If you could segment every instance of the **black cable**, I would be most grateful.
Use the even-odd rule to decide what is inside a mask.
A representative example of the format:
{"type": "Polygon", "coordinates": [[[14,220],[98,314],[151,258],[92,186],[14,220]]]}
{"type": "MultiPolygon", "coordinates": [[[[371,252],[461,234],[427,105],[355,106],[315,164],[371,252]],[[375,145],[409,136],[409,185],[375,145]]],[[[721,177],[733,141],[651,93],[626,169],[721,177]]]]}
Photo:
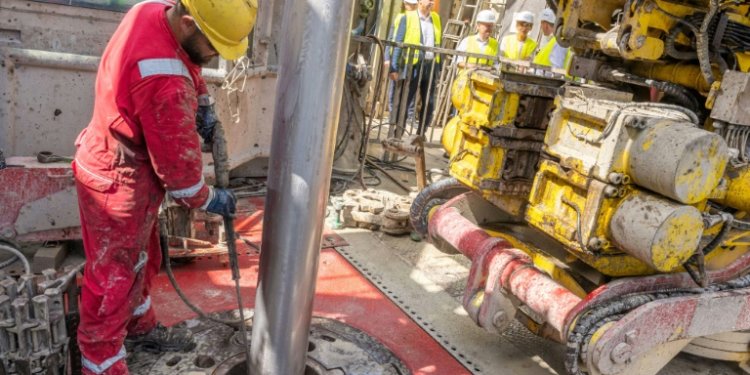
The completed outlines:
{"type": "Polygon", "coordinates": [[[32,275],[31,268],[30,264],[28,260],[20,251],[17,246],[4,241],[0,241],[0,251],[11,253],[12,257],[8,260],[4,261],[0,268],[4,268],[18,260],[22,261],[25,275],[32,275]]]}
{"type": "Polygon", "coordinates": [[[704,255],[707,255],[717,248],[721,244],[728,234],[733,226],[734,219],[733,215],[729,214],[721,214],[725,217],[725,221],[719,233],[701,250],[704,255]]]}
{"type": "MultiPolygon", "coordinates": [[[[372,104],[368,123],[364,132],[365,133],[361,140],[359,155],[360,164],[358,173],[361,186],[365,190],[367,187],[363,175],[363,171],[365,167],[367,156],[367,147],[372,127],[377,100],[372,100],[372,104]]],[[[376,43],[379,49],[380,55],[379,53],[380,58],[377,65],[376,85],[374,90],[374,94],[373,98],[379,98],[383,79],[383,70],[385,55],[385,48],[383,42],[377,36],[369,35],[366,37],[376,43]]]]}
{"type": "Polygon", "coordinates": [[[344,153],[348,144],[349,136],[352,123],[352,118],[354,118],[354,122],[359,125],[359,121],[355,112],[353,101],[350,85],[345,85],[343,98],[342,99],[342,109],[339,110],[346,113],[346,126],[343,134],[335,146],[334,151],[334,156],[333,160],[334,162],[340,158],[344,153]]]}
{"type": "MultiPolygon", "coordinates": [[[[169,246],[162,246],[162,256],[164,260],[167,275],[170,282],[180,298],[185,304],[189,308],[199,316],[204,319],[208,319],[217,323],[227,325],[233,328],[238,327],[243,324],[242,320],[229,320],[211,316],[207,314],[201,309],[192,303],[184,293],[178,284],[171,268],[171,261],[169,257],[169,246]]],[[[249,318],[244,321],[250,321],[253,318],[249,318]]]]}
{"type": "Polygon", "coordinates": [[[665,43],[665,51],[667,55],[675,59],[682,60],[690,60],[697,59],[697,52],[693,51],[681,51],[677,50],[675,45],[676,39],[679,34],[683,32],[683,29],[679,27],[674,27],[669,33],[666,38],[665,43]]]}

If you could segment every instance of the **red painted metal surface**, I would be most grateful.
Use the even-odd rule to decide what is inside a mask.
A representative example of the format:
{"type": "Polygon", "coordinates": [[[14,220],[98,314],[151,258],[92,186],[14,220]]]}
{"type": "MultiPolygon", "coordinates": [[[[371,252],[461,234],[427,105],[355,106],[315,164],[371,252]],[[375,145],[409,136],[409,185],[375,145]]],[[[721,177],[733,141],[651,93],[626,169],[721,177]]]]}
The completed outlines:
{"type": "Polygon", "coordinates": [[[8,168],[0,170],[0,202],[2,202],[2,210],[0,210],[0,237],[20,242],[35,242],[72,239],[80,239],[80,227],[47,230],[18,235],[14,227],[23,206],[27,204],[44,198],[68,188],[74,186],[72,170],[69,164],[63,163],[42,164],[37,162],[34,157],[13,157],[7,159],[8,168]]]}
{"type": "Polygon", "coordinates": [[[699,337],[723,332],[740,331],[750,329],[750,319],[748,315],[750,308],[750,289],[746,289],[698,294],[653,301],[635,309],[607,329],[594,345],[592,355],[593,362],[602,374],[617,374],[627,363],[629,358],[636,358],[648,353],[654,348],[666,343],[682,339],[699,337]]]}
{"type": "MultiPolygon", "coordinates": [[[[691,289],[696,291],[697,285],[687,273],[666,274],[619,279],[601,286],[583,299],[577,297],[536,268],[526,254],[512,247],[506,240],[492,237],[465,216],[473,217],[466,193],[445,203],[432,214],[429,224],[430,236],[437,244],[451,246],[473,260],[464,303],[471,316],[471,307],[467,304],[476,293],[484,292],[483,308],[494,300],[488,297],[500,287],[519,299],[556,329],[561,338],[566,339],[570,324],[583,312],[590,307],[634,293],[691,289]]],[[[588,348],[589,366],[596,366],[597,372],[605,375],[621,373],[631,360],[646,355],[663,344],[678,340],[750,329],[750,288],[678,294],[649,302],[635,308],[611,324],[588,348]]],[[[750,267],[750,255],[745,254],[723,269],[707,271],[708,278],[713,283],[722,283],[736,278],[750,267]]],[[[482,326],[488,322],[480,313],[479,319],[474,319],[482,326]]],[[[495,303],[489,313],[500,311],[495,303]]]]}
{"type": "MultiPolygon", "coordinates": [[[[432,374],[461,375],[470,373],[424,331],[332,248],[322,250],[314,306],[314,315],[339,320],[370,334],[394,352],[410,369],[414,374],[432,374]]],[[[231,273],[223,256],[198,257],[194,263],[173,266],[178,283],[192,301],[207,312],[218,312],[237,308],[231,273]]],[[[154,281],[151,293],[158,319],[167,326],[196,316],[185,306],[175,293],[165,274],[160,274],[154,281]]],[[[241,286],[245,307],[253,307],[255,298],[259,260],[258,252],[241,241],[237,242],[242,277],[241,286]]],[[[236,221],[237,233],[259,245],[262,221],[262,198],[253,201],[260,213],[236,221]]],[[[324,238],[328,236],[330,241],[335,241],[337,236],[326,231],[324,238]]]]}
{"type": "MultiPolygon", "coordinates": [[[[640,277],[622,278],[601,286],[587,295],[579,305],[572,309],[565,323],[566,330],[579,314],[590,307],[628,294],[677,289],[688,289],[697,287],[694,281],[686,272],[670,274],[662,274],[640,277]]],[[[750,266],[750,252],[743,255],[726,267],[718,270],[708,270],[706,274],[710,284],[721,283],[734,279],[745,273],[750,266]]]]}
{"type": "MultiPolygon", "coordinates": [[[[466,195],[460,195],[447,202],[432,215],[429,222],[429,236],[443,241],[471,259],[472,263],[464,301],[465,307],[469,307],[466,301],[478,291],[484,291],[485,295],[497,292],[496,288],[501,288],[518,298],[536,313],[543,317],[548,324],[557,331],[560,340],[564,339],[564,322],[569,313],[582,300],[574,293],[558,284],[543,272],[533,266],[533,262],[528,255],[518,249],[514,249],[510,243],[504,240],[492,237],[485,231],[464,217],[455,205],[460,205],[466,195]]],[[[495,308],[483,306],[476,321],[481,322],[491,322],[492,317],[498,312],[495,308]]],[[[492,303],[486,297],[487,304],[492,303]]]]}

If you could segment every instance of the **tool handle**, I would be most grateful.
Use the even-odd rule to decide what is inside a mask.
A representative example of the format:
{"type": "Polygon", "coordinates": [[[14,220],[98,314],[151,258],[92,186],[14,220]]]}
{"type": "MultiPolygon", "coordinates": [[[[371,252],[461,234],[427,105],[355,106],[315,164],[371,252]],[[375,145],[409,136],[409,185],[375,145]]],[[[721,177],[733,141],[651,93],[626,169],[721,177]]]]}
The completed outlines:
{"type": "Polygon", "coordinates": [[[236,236],[233,223],[233,217],[224,217],[224,222],[226,239],[227,243],[229,262],[232,274],[232,280],[240,280],[240,275],[238,257],[236,246],[236,236]]]}

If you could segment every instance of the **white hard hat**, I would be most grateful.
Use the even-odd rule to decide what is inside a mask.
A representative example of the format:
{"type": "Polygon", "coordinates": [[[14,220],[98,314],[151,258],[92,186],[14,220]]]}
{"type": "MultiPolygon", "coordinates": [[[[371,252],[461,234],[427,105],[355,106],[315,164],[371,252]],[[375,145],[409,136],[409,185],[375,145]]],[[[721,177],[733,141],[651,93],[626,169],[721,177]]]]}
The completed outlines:
{"type": "Polygon", "coordinates": [[[545,8],[541,13],[540,16],[540,20],[554,25],[556,22],[556,15],[553,10],[549,8],[545,8]]]}
{"type": "Polygon", "coordinates": [[[403,2],[409,4],[413,5],[417,5],[418,4],[418,0],[403,0],[403,2]]]}
{"type": "Polygon", "coordinates": [[[533,25],[534,19],[534,14],[528,11],[523,11],[515,14],[515,22],[521,22],[532,23],[533,25]]]}
{"type": "Polygon", "coordinates": [[[477,15],[476,20],[477,23],[488,23],[495,24],[496,20],[496,15],[494,11],[488,9],[480,11],[477,15]]]}

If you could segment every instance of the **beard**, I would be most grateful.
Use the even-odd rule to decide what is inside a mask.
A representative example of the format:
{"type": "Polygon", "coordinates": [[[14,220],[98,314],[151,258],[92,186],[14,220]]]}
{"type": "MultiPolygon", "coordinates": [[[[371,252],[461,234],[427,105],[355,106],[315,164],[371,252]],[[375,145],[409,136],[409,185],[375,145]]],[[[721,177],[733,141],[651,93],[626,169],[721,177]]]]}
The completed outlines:
{"type": "Polygon", "coordinates": [[[200,52],[198,45],[199,32],[197,30],[180,45],[185,51],[189,57],[192,62],[197,65],[204,65],[211,61],[212,57],[207,58],[203,56],[200,52]]]}

